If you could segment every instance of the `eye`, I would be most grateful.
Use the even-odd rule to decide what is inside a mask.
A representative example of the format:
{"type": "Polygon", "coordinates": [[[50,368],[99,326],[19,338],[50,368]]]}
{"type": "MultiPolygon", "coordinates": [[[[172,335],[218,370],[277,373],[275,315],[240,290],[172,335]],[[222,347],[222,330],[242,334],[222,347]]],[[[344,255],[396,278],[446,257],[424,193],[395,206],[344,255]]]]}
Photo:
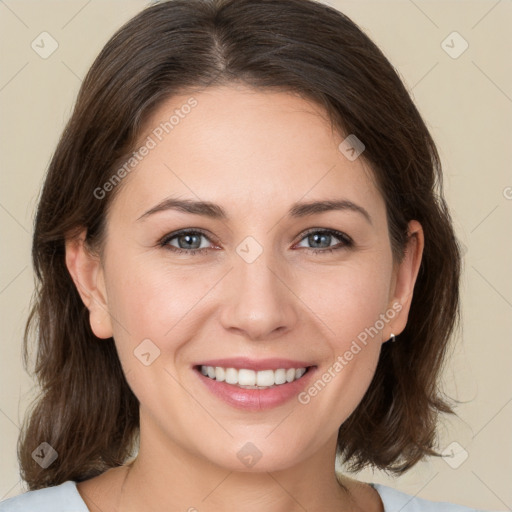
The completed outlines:
{"type": "Polygon", "coordinates": [[[305,247],[306,250],[315,254],[328,253],[341,249],[353,247],[353,241],[349,236],[341,232],[334,230],[321,230],[317,228],[309,231],[303,239],[313,247],[305,247]],[[334,238],[339,240],[339,243],[332,246],[330,244],[334,238]]]}
{"type": "MultiPolygon", "coordinates": [[[[206,234],[199,230],[185,229],[166,235],[159,243],[160,246],[177,253],[193,255],[206,253],[210,248],[211,243],[202,244],[201,239],[210,240],[206,234]]],[[[312,247],[298,246],[304,248],[304,250],[317,254],[330,253],[340,249],[353,247],[353,241],[349,236],[341,232],[335,230],[321,229],[315,228],[306,233],[301,240],[306,240],[312,247]],[[333,246],[331,245],[332,239],[337,239],[338,243],[333,246]]]]}
{"type": "Polygon", "coordinates": [[[202,245],[201,238],[209,240],[207,236],[201,231],[200,230],[188,230],[182,230],[165,236],[159,243],[161,246],[178,253],[186,253],[190,255],[205,253],[210,248],[210,244],[202,245]],[[175,241],[176,245],[172,242],[175,241]]]}

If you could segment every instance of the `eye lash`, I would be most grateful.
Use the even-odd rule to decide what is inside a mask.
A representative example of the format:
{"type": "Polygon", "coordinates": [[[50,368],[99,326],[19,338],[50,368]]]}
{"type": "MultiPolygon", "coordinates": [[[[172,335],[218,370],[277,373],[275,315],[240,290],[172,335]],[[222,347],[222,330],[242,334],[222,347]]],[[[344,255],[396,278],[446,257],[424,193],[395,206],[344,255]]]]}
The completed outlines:
{"type": "MultiPolygon", "coordinates": [[[[346,234],[337,230],[329,229],[313,228],[302,234],[299,242],[303,240],[306,237],[313,233],[329,234],[342,241],[336,246],[322,249],[318,249],[305,247],[299,248],[315,255],[330,253],[343,249],[348,249],[353,248],[354,244],[353,240],[346,234]]],[[[198,249],[183,249],[169,245],[169,242],[173,239],[183,234],[197,235],[201,235],[211,241],[206,232],[199,229],[194,229],[187,228],[167,234],[158,241],[158,246],[171,251],[177,254],[187,254],[193,256],[193,255],[206,254],[210,249],[210,247],[198,249]]]]}
{"type": "Polygon", "coordinates": [[[354,242],[349,236],[342,232],[335,230],[331,229],[327,229],[313,228],[304,233],[299,241],[299,242],[309,235],[313,233],[319,233],[332,235],[336,238],[341,240],[340,244],[332,247],[321,249],[317,249],[305,247],[301,248],[311,254],[316,255],[321,255],[327,253],[332,253],[339,250],[346,249],[350,249],[354,247],[354,242]]]}
{"type": "Polygon", "coordinates": [[[163,248],[178,254],[185,254],[192,255],[205,254],[211,248],[191,249],[187,250],[172,246],[169,245],[169,242],[173,239],[183,234],[201,235],[210,240],[208,236],[204,231],[197,229],[192,229],[187,228],[174,232],[168,234],[159,240],[158,245],[163,248]]]}

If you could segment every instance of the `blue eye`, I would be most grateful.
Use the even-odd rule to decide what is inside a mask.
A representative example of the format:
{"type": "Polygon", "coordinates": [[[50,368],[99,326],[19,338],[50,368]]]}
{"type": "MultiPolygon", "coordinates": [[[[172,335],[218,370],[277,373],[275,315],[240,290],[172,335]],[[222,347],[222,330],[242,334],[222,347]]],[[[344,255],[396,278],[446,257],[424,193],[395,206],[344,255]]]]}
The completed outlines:
{"type": "MultiPolygon", "coordinates": [[[[176,253],[194,255],[207,253],[211,246],[207,243],[205,247],[201,242],[201,238],[209,240],[204,232],[197,230],[184,229],[165,236],[159,243],[159,245],[176,253]],[[176,240],[176,246],[173,242],[176,240]]],[[[311,229],[301,240],[306,240],[312,247],[302,247],[306,250],[314,254],[330,253],[340,249],[353,247],[353,240],[345,234],[336,230],[318,229],[311,229]],[[333,238],[340,241],[333,246],[330,243],[333,238]],[[321,246],[327,243],[326,248],[321,246]]]]}
{"type": "Polygon", "coordinates": [[[313,229],[315,230],[310,230],[302,240],[306,240],[314,247],[305,247],[306,250],[314,254],[331,253],[331,252],[345,248],[349,248],[353,247],[353,243],[352,239],[343,233],[333,230],[325,230],[313,229]],[[335,238],[341,241],[332,247],[329,242],[334,238],[335,238]],[[320,248],[318,247],[326,243],[327,241],[327,247],[320,248]]]}
{"type": "Polygon", "coordinates": [[[210,246],[201,247],[201,237],[208,239],[202,231],[188,230],[181,230],[181,231],[167,235],[160,243],[160,245],[178,253],[187,253],[191,255],[194,255],[206,252],[210,246]],[[177,240],[178,246],[172,245],[171,241],[175,239],[177,240]]]}

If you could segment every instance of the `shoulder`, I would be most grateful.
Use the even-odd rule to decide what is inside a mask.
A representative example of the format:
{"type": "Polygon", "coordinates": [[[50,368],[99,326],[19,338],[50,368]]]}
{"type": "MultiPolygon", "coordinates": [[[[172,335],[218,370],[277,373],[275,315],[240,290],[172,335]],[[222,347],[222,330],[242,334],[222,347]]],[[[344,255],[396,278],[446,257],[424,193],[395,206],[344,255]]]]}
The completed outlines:
{"type": "Polygon", "coordinates": [[[378,492],[384,505],[385,512],[474,512],[485,512],[485,511],[445,502],[436,502],[416,497],[394,489],[390,487],[380,484],[371,484],[378,492]]]}
{"type": "Polygon", "coordinates": [[[76,487],[76,482],[70,480],[59,485],[41,489],[29,491],[0,502],[0,512],[89,512],[76,487]]]}

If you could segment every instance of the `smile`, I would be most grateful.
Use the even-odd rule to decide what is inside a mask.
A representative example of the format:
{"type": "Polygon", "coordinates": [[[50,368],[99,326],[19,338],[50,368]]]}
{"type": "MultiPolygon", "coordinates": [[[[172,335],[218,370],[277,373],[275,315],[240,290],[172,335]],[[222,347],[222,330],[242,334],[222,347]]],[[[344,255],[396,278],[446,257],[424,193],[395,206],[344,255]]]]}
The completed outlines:
{"type": "Polygon", "coordinates": [[[271,369],[258,371],[243,368],[239,369],[231,367],[226,368],[217,366],[217,367],[202,365],[199,368],[202,374],[209,378],[245,389],[266,389],[290,383],[301,378],[307,371],[307,367],[295,368],[281,368],[274,370],[271,369]]]}

